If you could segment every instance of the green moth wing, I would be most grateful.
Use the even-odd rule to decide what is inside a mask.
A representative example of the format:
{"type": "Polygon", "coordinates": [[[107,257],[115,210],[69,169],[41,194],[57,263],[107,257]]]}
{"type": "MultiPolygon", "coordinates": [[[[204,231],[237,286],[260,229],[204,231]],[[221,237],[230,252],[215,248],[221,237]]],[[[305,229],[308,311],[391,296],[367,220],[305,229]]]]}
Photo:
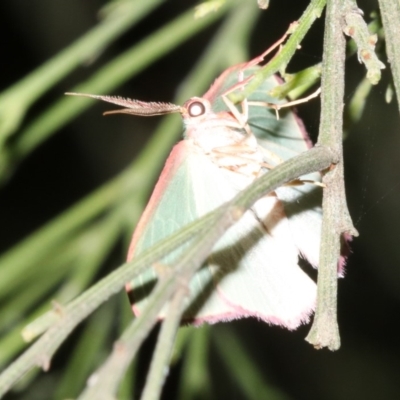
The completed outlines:
{"type": "MultiPolygon", "coordinates": [[[[190,285],[190,295],[187,301],[187,310],[184,316],[185,320],[199,324],[205,322],[211,323],[253,316],[270,323],[294,329],[301,323],[307,321],[314,308],[316,289],[314,282],[298,267],[298,249],[290,238],[290,230],[282,205],[274,194],[260,200],[219,241],[205,264],[195,276],[190,285]]],[[[161,175],[143,218],[134,235],[128,259],[176,231],[181,227],[229,200],[250,182],[244,177],[239,180],[236,173],[217,166],[206,156],[202,154],[188,141],[182,141],[173,150],[161,175]]],[[[130,284],[130,293],[135,305],[134,310],[139,313],[157,277],[153,269],[130,284]]],[[[178,250],[161,261],[166,264],[172,264],[182,250],[178,250]]]]}

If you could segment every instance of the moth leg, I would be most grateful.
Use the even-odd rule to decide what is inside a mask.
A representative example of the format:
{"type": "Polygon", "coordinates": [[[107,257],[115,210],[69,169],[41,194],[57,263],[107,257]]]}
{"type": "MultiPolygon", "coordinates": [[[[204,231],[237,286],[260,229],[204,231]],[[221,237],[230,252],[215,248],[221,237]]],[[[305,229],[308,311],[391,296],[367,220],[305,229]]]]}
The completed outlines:
{"type": "Polygon", "coordinates": [[[246,176],[257,177],[261,174],[262,168],[272,167],[259,159],[255,158],[255,151],[254,147],[237,143],[238,144],[216,148],[212,149],[212,157],[218,166],[241,174],[246,176]]]}
{"type": "Polygon", "coordinates": [[[219,147],[212,150],[212,153],[217,160],[221,160],[225,157],[232,157],[238,161],[238,163],[231,166],[218,164],[219,165],[236,171],[248,164],[252,164],[254,172],[252,175],[259,176],[263,168],[270,170],[277,165],[282,163],[284,160],[271,151],[258,145],[256,149],[251,145],[244,143],[247,138],[246,136],[239,142],[232,145],[219,147]],[[259,152],[262,154],[262,159],[253,156],[259,152]]]}
{"type": "Polygon", "coordinates": [[[305,103],[314,98],[318,96],[321,92],[321,88],[318,88],[318,89],[309,95],[303,98],[287,102],[283,104],[276,104],[267,102],[255,101],[247,101],[248,106],[249,105],[258,106],[264,106],[272,108],[275,110],[278,121],[279,119],[279,110],[283,108],[290,107],[300,104],[305,103]]]}
{"type": "Polygon", "coordinates": [[[272,160],[275,165],[276,165],[280,164],[284,162],[284,160],[278,156],[278,155],[271,151],[266,148],[259,146],[259,149],[263,154],[266,160],[272,160]]]}
{"type": "Polygon", "coordinates": [[[223,97],[222,98],[229,110],[239,123],[240,127],[246,131],[247,135],[251,135],[252,133],[248,124],[247,125],[248,117],[248,106],[247,99],[244,100],[241,104],[242,108],[242,112],[239,111],[235,106],[232,101],[228,99],[228,98],[225,94],[221,96],[223,97]]]}
{"type": "Polygon", "coordinates": [[[305,179],[305,180],[300,179],[296,179],[294,180],[289,182],[284,186],[300,186],[307,183],[312,184],[319,187],[325,188],[327,186],[323,183],[318,181],[313,180],[309,180],[305,179]]]}
{"type": "Polygon", "coordinates": [[[241,153],[246,154],[254,154],[255,152],[254,148],[248,145],[240,143],[236,143],[238,144],[234,144],[227,146],[223,146],[214,148],[211,152],[223,155],[232,155],[236,156],[236,155],[241,153]]]}
{"type": "Polygon", "coordinates": [[[248,118],[248,104],[247,99],[243,100],[241,103],[242,112],[240,113],[233,103],[233,102],[228,99],[227,95],[235,90],[239,89],[243,90],[244,86],[252,79],[254,75],[249,76],[248,78],[244,79],[244,71],[247,69],[259,64],[264,61],[265,57],[283,43],[291,32],[293,23],[292,23],[287,32],[276,42],[260,55],[245,63],[241,65],[241,67],[238,72],[238,83],[232,86],[228,89],[221,95],[224,102],[230,111],[239,123],[243,129],[245,129],[248,134],[250,134],[250,129],[247,124],[248,118]]]}

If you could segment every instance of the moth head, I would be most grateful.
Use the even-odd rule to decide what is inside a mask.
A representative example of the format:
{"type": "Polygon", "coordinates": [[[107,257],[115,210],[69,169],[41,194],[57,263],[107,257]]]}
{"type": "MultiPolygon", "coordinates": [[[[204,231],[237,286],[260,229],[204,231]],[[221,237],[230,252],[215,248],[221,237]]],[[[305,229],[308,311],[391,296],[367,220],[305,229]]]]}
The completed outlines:
{"type": "Polygon", "coordinates": [[[184,103],[184,104],[181,108],[181,112],[185,125],[196,124],[207,118],[211,112],[211,106],[210,102],[206,99],[197,97],[193,97],[184,103]]]}

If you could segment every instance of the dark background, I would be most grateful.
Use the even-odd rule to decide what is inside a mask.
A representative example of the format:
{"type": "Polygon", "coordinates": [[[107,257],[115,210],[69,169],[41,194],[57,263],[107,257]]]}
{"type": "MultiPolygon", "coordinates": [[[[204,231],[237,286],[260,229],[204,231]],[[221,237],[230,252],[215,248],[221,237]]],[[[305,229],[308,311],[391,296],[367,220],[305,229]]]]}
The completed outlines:
{"type": "MultiPolygon", "coordinates": [[[[349,207],[360,236],[353,241],[346,269],[346,277],[340,281],[338,310],[342,347],[336,353],[315,350],[303,340],[310,326],[303,327],[293,333],[252,320],[240,321],[229,324],[240,333],[244,344],[270,382],[296,399],[387,399],[396,398],[400,390],[399,342],[398,337],[400,298],[399,206],[400,182],[399,154],[400,150],[399,121],[396,102],[385,104],[384,94],[391,75],[386,68],[382,81],[373,90],[361,122],[350,127],[345,144],[345,168],[349,207]]],[[[126,116],[103,118],[104,104],[97,104],[41,146],[18,167],[0,193],[1,250],[7,249],[118,172],[136,155],[157,124],[157,119],[133,119],[126,116]]],[[[96,12],[105,2],[97,0],[1,0],[0,5],[0,90],[4,89],[28,74],[96,24],[96,12]]],[[[218,26],[214,25],[175,50],[118,90],[118,94],[145,100],[172,101],[177,85],[189,70],[218,26]]],[[[105,51],[92,65],[82,66],[43,97],[30,111],[27,122],[111,57],[128,47],[195,3],[181,0],[167,2],[105,51]]],[[[308,1],[271,0],[270,9],[263,13],[252,35],[250,54],[254,57],[279,38],[291,22],[299,18],[308,1]]],[[[318,20],[289,67],[290,72],[319,62],[321,58],[323,20],[318,20]]],[[[349,101],[354,89],[366,72],[353,55],[347,62],[348,70],[345,103],[349,101]]],[[[316,136],[318,125],[318,101],[313,101],[298,110],[312,136],[316,136]]],[[[243,398],[229,383],[229,377],[216,367],[228,398],[243,398]]],[[[366,1],[361,4],[367,19],[370,12],[376,8],[376,2],[366,1]]],[[[121,252],[120,263],[125,258],[121,252]]]]}

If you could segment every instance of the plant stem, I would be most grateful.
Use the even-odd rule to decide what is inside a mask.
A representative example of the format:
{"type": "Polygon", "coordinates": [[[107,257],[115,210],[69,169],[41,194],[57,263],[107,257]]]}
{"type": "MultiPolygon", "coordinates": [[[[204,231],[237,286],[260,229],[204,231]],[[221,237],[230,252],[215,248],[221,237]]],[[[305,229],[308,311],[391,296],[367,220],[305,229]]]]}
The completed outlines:
{"type": "Polygon", "coordinates": [[[181,286],[171,300],[168,308],[168,312],[162,324],[161,330],[159,334],[156,347],[152,357],[150,369],[146,379],[146,384],[141,396],[141,400],[156,400],[160,398],[162,387],[168,374],[170,360],[175,339],[181,320],[185,305],[184,300],[187,296],[189,292],[188,286],[190,281],[191,276],[178,278],[181,286]]]}
{"type": "Polygon", "coordinates": [[[239,103],[250,96],[268,77],[279,71],[284,71],[287,65],[297,49],[306,34],[315,20],[319,18],[326,4],[326,0],[312,0],[307,8],[299,20],[293,32],[280,52],[269,62],[256,73],[253,78],[246,86],[243,90],[233,93],[228,96],[234,103],[239,103]]]}
{"type": "Polygon", "coordinates": [[[334,160],[329,170],[323,178],[323,182],[326,186],[323,191],[323,214],[319,270],[317,288],[317,304],[314,322],[306,339],[317,348],[327,347],[332,350],[340,348],[340,339],[337,321],[337,285],[338,263],[340,255],[340,241],[342,233],[347,232],[353,235],[358,235],[353,226],[348,212],[345,196],[343,174],[343,157],[342,142],[343,120],[344,72],[345,48],[345,40],[342,30],[343,9],[346,1],[342,0],[329,0],[327,8],[321,86],[321,119],[317,146],[328,146],[334,154],[334,160]]]}

